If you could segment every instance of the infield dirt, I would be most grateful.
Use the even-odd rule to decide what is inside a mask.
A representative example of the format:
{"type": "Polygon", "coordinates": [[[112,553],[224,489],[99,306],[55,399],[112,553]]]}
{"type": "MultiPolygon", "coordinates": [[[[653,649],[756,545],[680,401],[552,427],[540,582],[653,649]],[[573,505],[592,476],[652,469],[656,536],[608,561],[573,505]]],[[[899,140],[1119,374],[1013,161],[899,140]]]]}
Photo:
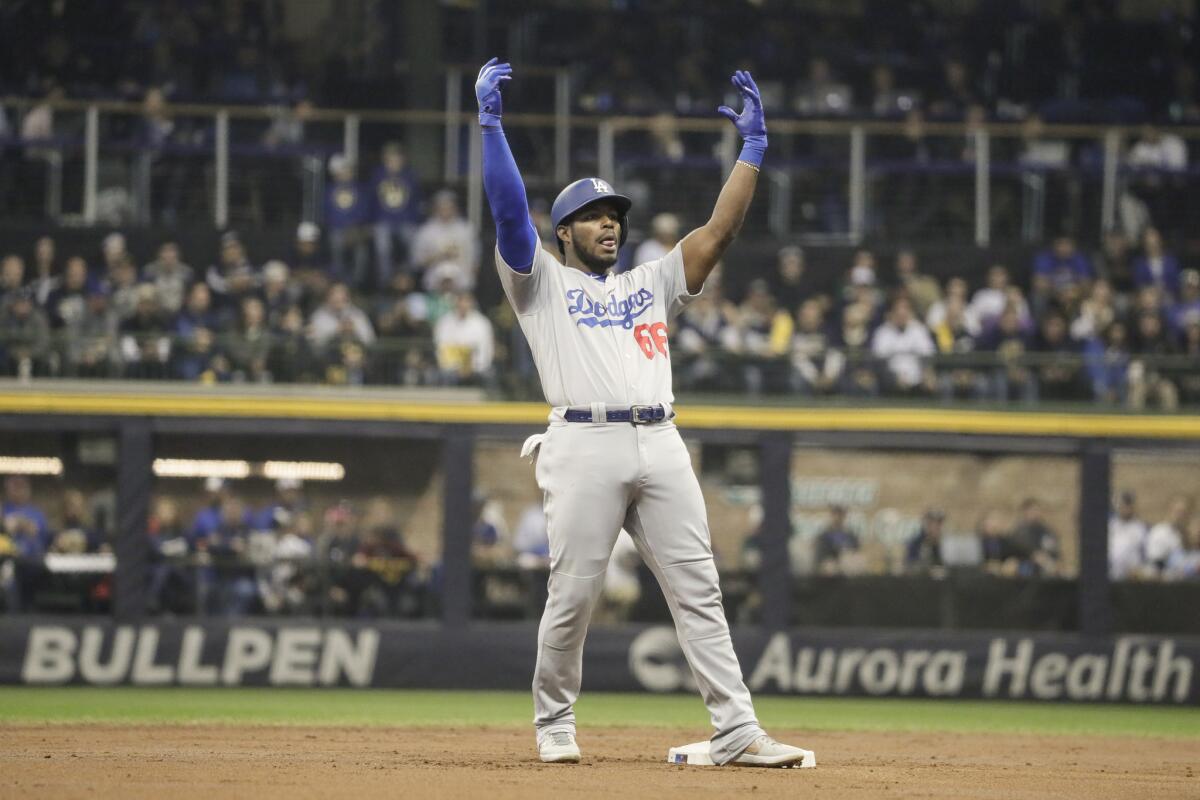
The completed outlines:
{"type": "Polygon", "coordinates": [[[814,770],[676,767],[665,764],[667,747],[703,738],[703,731],[656,728],[602,728],[580,731],[584,760],[580,765],[544,765],[536,760],[531,730],[511,728],[258,727],[225,725],[119,726],[99,725],[0,725],[0,797],[11,798],[280,798],[326,797],[571,798],[819,797],[825,800],[868,797],[997,798],[1200,797],[1200,741],[1179,739],[1007,735],[776,731],[778,738],[817,750],[819,767],[814,770]]]}

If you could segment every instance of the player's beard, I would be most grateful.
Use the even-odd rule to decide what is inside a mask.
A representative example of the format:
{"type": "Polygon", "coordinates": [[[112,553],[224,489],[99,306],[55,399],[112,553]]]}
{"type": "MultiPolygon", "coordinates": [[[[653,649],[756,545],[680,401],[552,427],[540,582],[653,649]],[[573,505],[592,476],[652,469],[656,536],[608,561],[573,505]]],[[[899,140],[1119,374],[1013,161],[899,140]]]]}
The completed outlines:
{"type": "Polygon", "coordinates": [[[590,272],[600,275],[604,274],[616,264],[619,249],[610,257],[597,255],[584,249],[577,240],[572,239],[571,247],[578,261],[590,272]]]}

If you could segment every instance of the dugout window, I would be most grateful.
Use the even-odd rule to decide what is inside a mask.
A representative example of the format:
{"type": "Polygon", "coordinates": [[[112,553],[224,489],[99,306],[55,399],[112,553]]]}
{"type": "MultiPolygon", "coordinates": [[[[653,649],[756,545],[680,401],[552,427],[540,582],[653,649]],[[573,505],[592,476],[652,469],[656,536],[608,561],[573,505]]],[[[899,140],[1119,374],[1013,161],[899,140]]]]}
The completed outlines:
{"type": "Polygon", "coordinates": [[[1108,565],[1115,631],[1122,632],[1153,633],[1200,633],[1200,553],[1200,513],[1196,488],[1200,483],[1200,450],[1138,450],[1116,450],[1112,460],[1112,500],[1108,526],[1108,565]]]}
{"type": "Polygon", "coordinates": [[[792,451],[790,523],[787,548],[792,584],[791,621],[798,625],[947,628],[1075,629],[1077,624],[1079,464],[1069,457],[827,449],[804,447],[792,451]]]}
{"type": "Polygon", "coordinates": [[[0,475],[3,481],[0,512],[0,609],[5,613],[106,614],[112,611],[115,564],[116,490],[115,466],[117,447],[115,436],[71,433],[28,433],[5,431],[0,434],[0,475]]]}
{"type": "Polygon", "coordinates": [[[442,514],[439,443],[433,440],[364,437],[196,436],[163,435],[155,439],[154,492],[150,503],[149,530],[154,556],[150,577],[150,607],[165,613],[235,616],[256,614],[380,618],[417,618],[437,615],[437,578],[440,573],[442,514]]]}

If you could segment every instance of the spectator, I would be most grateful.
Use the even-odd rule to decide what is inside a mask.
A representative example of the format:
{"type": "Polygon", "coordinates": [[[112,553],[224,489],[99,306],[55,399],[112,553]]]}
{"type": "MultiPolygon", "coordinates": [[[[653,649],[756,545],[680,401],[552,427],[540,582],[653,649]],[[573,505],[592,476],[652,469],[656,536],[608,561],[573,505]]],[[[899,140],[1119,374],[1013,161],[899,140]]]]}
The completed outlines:
{"type": "Polygon", "coordinates": [[[1200,320],[1200,272],[1189,269],[1181,272],[1181,287],[1178,301],[1171,312],[1171,327],[1176,334],[1182,333],[1189,325],[1200,320]]]}
{"type": "Polygon", "coordinates": [[[1081,355],[1081,348],[1070,338],[1068,325],[1064,316],[1057,311],[1050,311],[1041,322],[1033,349],[1039,356],[1034,370],[1037,382],[1039,399],[1066,400],[1077,400],[1085,398],[1089,393],[1081,355]]]}
{"type": "Polygon", "coordinates": [[[791,360],[792,366],[791,387],[794,392],[805,394],[830,394],[837,391],[845,369],[845,357],[833,344],[825,323],[823,307],[820,301],[811,299],[803,302],[797,313],[796,328],[791,347],[791,360]]]}
{"type": "Polygon", "coordinates": [[[942,554],[944,514],[940,509],[929,509],[922,515],[922,523],[918,531],[909,541],[906,546],[905,565],[909,572],[937,578],[944,577],[945,567],[942,554]]]}
{"type": "Polygon", "coordinates": [[[127,249],[126,239],[123,234],[114,231],[105,236],[101,244],[101,252],[104,263],[104,279],[111,279],[112,274],[117,265],[128,261],[132,262],[132,257],[127,249]]]}
{"type": "Polygon", "coordinates": [[[930,99],[929,108],[934,116],[957,117],[964,115],[968,108],[979,102],[966,65],[962,59],[956,56],[950,56],[942,62],[942,85],[934,90],[930,99]]]}
{"type": "Polygon", "coordinates": [[[942,321],[932,331],[942,363],[937,370],[937,378],[942,397],[946,399],[959,398],[984,399],[987,394],[987,378],[973,365],[971,356],[975,351],[979,330],[970,318],[962,295],[954,295],[947,298],[942,321]]]}
{"type": "Polygon", "coordinates": [[[101,287],[94,287],[89,290],[85,305],[80,315],[69,322],[64,329],[67,335],[66,358],[68,375],[83,377],[107,377],[118,360],[119,353],[117,345],[117,319],[108,306],[108,297],[101,287]]]}
{"type": "Polygon", "coordinates": [[[938,299],[932,303],[924,317],[925,325],[931,330],[936,329],[944,322],[948,304],[953,303],[962,309],[966,324],[976,334],[980,329],[978,321],[971,315],[968,303],[968,288],[966,280],[960,277],[952,277],[947,281],[945,297],[938,299]]]}
{"type": "Polygon", "coordinates": [[[476,309],[474,297],[470,292],[463,291],[457,294],[455,311],[442,316],[434,327],[433,334],[439,368],[443,379],[448,384],[489,384],[492,379],[492,364],[494,356],[494,335],[492,326],[488,319],[476,309]]]}
{"type": "Polygon", "coordinates": [[[635,266],[661,259],[675,247],[679,240],[680,221],[676,215],[668,213],[659,213],[652,218],[651,223],[652,237],[642,242],[635,252],[633,262],[635,266]]]}
{"type": "Polygon", "coordinates": [[[126,256],[118,260],[113,266],[106,281],[110,300],[110,306],[119,321],[123,322],[133,316],[139,299],[141,285],[138,281],[137,268],[131,257],[126,256]]]}
{"type": "Polygon", "coordinates": [[[257,530],[286,529],[298,516],[307,512],[309,506],[303,492],[303,481],[293,478],[279,478],[274,482],[275,495],[265,506],[253,514],[253,527],[257,530]]]}
{"type": "Polygon", "coordinates": [[[817,535],[815,558],[817,571],[823,575],[836,575],[859,572],[859,566],[852,564],[852,556],[859,553],[860,549],[859,537],[846,525],[847,509],[841,505],[835,504],[830,506],[830,518],[824,529],[817,535]]]}
{"type": "Polygon", "coordinates": [[[89,292],[87,263],[80,256],[73,256],[67,260],[63,279],[60,285],[51,292],[44,303],[44,307],[51,325],[54,329],[60,329],[78,322],[83,317],[89,292]]]}
{"type": "Polygon", "coordinates": [[[1097,401],[1107,404],[1124,404],[1128,397],[1128,384],[1130,361],[1128,334],[1125,324],[1120,320],[1114,320],[1104,329],[1100,336],[1090,338],[1086,344],[1086,354],[1087,366],[1092,385],[1092,395],[1097,401]]]}
{"type": "Polygon", "coordinates": [[[1053,299],[1059,299],[1060,303],[1063,294],[1080,296],[1096,275],[1087,257],[1076,248],[1075,239],[1063,234],[1055,239],[1050,249],[1039,252],[1033,261],[1033,296],[1035,314],[1042,314],[1053,299]]]}
{"type": "Polygon", "coordinates": [[[138,287],[134,313],[119,324],[119,347],[126,377],[153,379],[167,377],[167,365],[172,351],[167,321],[159,310],[156,291],[152,285],[144,284],[138,287]]]}
{"type": "Polygon", "coordinates": [[[45,314],[34,304],[34,292],[32,288],[26,287],[8,294],[0,311],[0,374],[15,376],[26,379],[32,376],[46,374],[51,349],[50,330],[45,314]]]}
{"type": "Polygon", "coordinates": [[[44,307],[50,294],[60,285],[61,279],[58,273],[56,257],[56,247],[54,239],[48,236],[41,236],[35,242],[34,272],[30,285],[34,289],[36,302],[39,307],[44,307]]]}
{"type": "Polygon", "coordinates": [[[217,329],[223,327],[224,315],[219,315],[213,311],[211,299],[212,295],[208,285],[204,283],[194,283],[188,291],[186,302],[182,310],[175,317],[172,328],[174,335],[180,338],[189,338],[196,328],[217,329]]]}
{"type": "Polygon", "coordinates": [[[672,356],[683,361],[675,366],[680,383],[692,390],[715,389],[725,385],[727,372],[722,357],[724,353],[736,350],[738,346],[738,334],[736,323],[737,309],[723,297],[718,283],[705,286],[705,292],[683,309],[675,326],[676,339],[672,351],[672,356]]]}
{"type": "Polygon", "coordinates": [[[1071,337],[1079,341],[1086,341],[1100,336],[1118,316],[1115,301],[1111,287],[1107,280],[1099,279],[1092,284],[1089,294],[1081,303],[1076,316],[1071,322],[1069,329],[1071,337]]]}
{"type": "Polygon", "coordinates": [[[780,307],[790,313],[797,312],[806,294],[803,283],[805,268],[804,251],[799,246],[789,245],[783,247],[777,252],[776,267],[771,284],[771,291],[780,307]]]}
{"type": "Polygon", "coordinates": [[[1108,530],[1108,563],[1110,577],[1114,580],[1124,580],[1136,577],[1141,574],[1145,561],[1145,546],[1148,529],[1146,523],[1137,515],[1135,493],[1127,490],[1120,493],[1115,513],[1109,517],[1108,530]]]}
{"type": "Polygon", "coordinates": [[[174,350],[171,361],[171,372],[178,379],[188,381],[198,381],[205,384],[225,382],[232,378],[230,361],[211,330],[199,326],[174,350]]]}
{"type": "Polygon", "coordinates": [[[263,265],[263,285],[261,295],[267,320],[272,325],[276,325],[281,314],[302,300],[302,291],[299,285],[289,280],[290,270],[287,264],[279,260],[272,260],[263,265]]]}
{"type": "Polygon", "coordinates": [[[1165,251],[1160,233],[1156,228],[1148,227],[1143,234],[1143,255],[1134,261],[1134,284],[1139,288],[1152,285],[1158,287],[1168,302],[1174,302],[1180,297],[1181,287],[1181,278],[1179,262],[1173,255],[1165,251]]]}
{"type": "Polygon", "coordinates": [[[883,362],[882,376],[885,391],[894,394],[927,394],[932,392],[934,387],[934,375],[927,361],[936,351],[932,337],[923,324],[913,318],[911,302],[906,298],[900,297],[893,301],[887,319],[873,334],[871,340],[871,351],[873,356],[883,362]]]}
{"type": "Polygon", "coordinates": [[[509,555],[506,548],[507,528],[501,504],[478,489],[472,497],[472,510],[475,521],[472,526],[471,537],[471,561],[474,566],[484,568],[494,567],[507,563],[509,555]]]}
{"type": "Polygon", "coordinates": [[[457,290],[472,290],[475,284],[479,260],[476,236],[467,221],[460,216],[454,193],[449,190],[441,190],[433,197],[431,216],[418,229],[414,245],[414,264],[423,274],[423,284],[427,292],[440,286],[444,279],[449,279],[457,290]]]}
{"type": "Polygon", "coordinates": [[[68,489],[62,493],[61,519],[49,548],[50,553],[78,554],[99,551],[102,545],[107,548],[107,543],[100,541],[99,532],[93,526],[83,493],[76,489],[68,489]]]}
{"type": "Polygon", "coordinates": [[[850,87],[836,78],[827,59],[820,57],[815,57],[810,60],[807,78],[798,85],[793,104],[794,110],[802,116],[822,116],[845,115],[851,111],[853,103],[853,94],[850,87]]]}
{"type": "Polygon", "coordinates": [[[317,348],[323,348],[329,345],[331,341],[347,339],[368,346],[375,342],[375,334],[369,319],[363,311],[352,303],[348,287],[342,283],[336,283],[329,288],[325,303],[315,311],[309,324],[311,341],[317,348]]]}
{"type": "Polygon", "coordinates": [[[739,336],[738,351],[741,356],[743,378],[750,394],[779,390],[788,385],[788,365],[785,359],[789,351],[794,326],[791,315],[786,311],[778,309],[765,279],[754,279],[748,288],[746,297],[737,309],[736,324],[739,336]]]}
{"type": "Polygon", "coordinates": [[[1164,577],[1168,580],[1195,580],[1200,578],[1200,519],[1193,518],[1187,526],[1185,546],[1174,551],[1167,561],[1164,577]]]}
{"type": "MultiPolygon", "coordinates": [[[[1045,132],[1045,123],[1038,113],[1030,113],[1021,124],[1021,152],[1017,160],[1024,166],[1031,168],[1029,172],[1047,170],[1060,169],[1070,166],[1070,146],[1065,140],[1047,138],[1045,132]]],[[[1038,192],[1044,195],[1044,186],[1039,186],[1038,192]]]]}
{"type": "Polygon", "coordinates": [[[427,337],[430,333],[428,299],[424,293],[417,290],[412,273],[399,273],[392,278],[391,293],[381,296],[375,318],[375,326],[380,337],[399,338],[427,337]]]}
{"type": "Polygon", "coordinates": [[[1148,574],[1154,577],[1162,577],[1170,563],[1182,554],[1184,547],[1184,536],[1190,514],[1190,502],[1187,497],[1177,496],[1170,501],[1166,518],[1149,529],[1145,542],[1145,568],[1148,574]]]}
{"type": "Polygon", "coordinates": [[[50,527],[45,513],[33,500],[32,488],[29,478],[23,475],[8,475],[4,481],[4,497],[0,507],[0,517],[4,522],[4,528],[12,534],[14,527],[20,527],[28,537],[17,541],[24,542],[22,553],[28,557],[40,557],[50,543],[50,527]]]}
{"type": "Polygon", "coordinates": [[[898,119],[915,107],[918,99],[915,92],[910,89],[897,89],[895,82],[895,73],[888,64],[877,64],[872,68],[871,75],[872,96],[870,110],[872,115],[879,118],[898,119]]]}
{"type": "Polygon", "coordinates": [[[269,382],[271,377],[267,365],[272,344],[270,331],[266,321],[264,305],[259,298],[251,296],[244,299],[242,304],[240,325],[236,335],[227,342],[232,370],[243,380],[254,382],[269,382]]]}
{"type": "Polygon", "coordinates": [[[1004,402],[1020,399],[1027,403],[1036,403],[1038,393],[1035,375],[1028,365],[1027,355],[1031,347],[1030,338],[1022,323],[1017,307],[1010,303],[1005,308],[994,327],[982,335],[979,349],[995,353],[997,363],[992,372],[992,395],[997,401],[1004,402]]]}
{"type": "Polygon", "coordinates": [[[205,555],[208,566],[201,570],[199,591],[202,607],[211,613],[239,616],[249,613],[254,609],[258,594],[253,567],[247,560],[251,532],[247,511],[240,499],[231,495],[222,498],[215,527],[194,542],[196,549],[205,555]]]}
{"type": "Polygon", "coordinates": [[[22,291],[25,283],[25,261],[18,256],[9,254],[0,259],[0,303],[7,303],[9,299],[22,291]]]}
{"type": "Polygon", "coordinates": [[[1178,388],[1163,370],[1163,365],[1157,359],[1177,355],[1180,350],[1164,328],[1161,314],[1143,310],[1137,316],[1133,336],[1132,348],[1135,357],[1131,360],[1128,372],[1129,386],[1129,403],[1132,408],[1143,409],[1151,400],[1162,409],[1170,411],[1178,407],[1178,388]]]}
{"type": "Polygon", "coordinates": [[[325,296],[330,285],[329,262],[322,254],[320,246],[320,228],[311,222],[303,222],[298,225],[294,250],[290,263],[304,313],[309,313],[325,296]]]}
{"type": "Polygon", "coordinates": [[[300,99],[292,106],[275,106],[271,112],[271,121],[261,140],[263,145],[270,149],[293,149],[305,144],[305,124],[311,118],[314,107],[309,99],[300,99]]]}
{"type": "Polygon", "coordinates": [[[204,484],[204,500],[194,516],[187,535],[190,548],[194,550],[199,550],[199,542],[219,527],[221,505],[226,498],[233,496],[232,488],[223,479],[214,476],[206,478],[204,484]]]}
{"type": "Polygon", "coordinates": [[[991,574],[1001,577],[1013,577],[1019,573],[1023,552],[1013,541],[1009,535],[1007,523],[1002,513],[994,509],[985,513],[980,519],[977,531],[984,569],[991,574]]]}
{"type": "Polygon", "coordinates": [[[906,248],[898,251],[895,261],[895,267],[897,286],[905,291],[913,305],[914,311],[918,318],[925,319],[928,312],[942,297],[941,287],[936,279],[919,271],[916,253],[910,249],[906,248]]]}
{"type": "Polygon", "coordinates": [[[1128,215],[1136,219],[1147,219],[1158,227],[1176,231],[1180,220],[1179,205],[1186,202],[1185,188],[1181,176],[1188,166],[1187,144],[1176,134],[1163,131],[1155,125],[1148,124],[1143,126],[1140,140],[1128,151],[1127,164],[1134,170],[1128,181],[1129,189],[1123,200],[1136,206],[1140,204],[1143,210],[1128,215]]]}
{"type": "Polygon", "coordinates": [[[277,318],[272,326],[272,345],[268,361],[268,370],[276,382],[316,381],[314,373],[315,360],[305,328],[304,317],[301,307],[297,305],[284,310],[277,318]]]}
{"type": "Polygon", "coordinates": [[[231,315],[235,313],[242,298],[256,292],[261,282],[261,277],[257,269],[251,264],[238,234],[229,230],[221,236],[219,263],[209,267],[205,279],[211,293],[211,301],[214,308],[218,313],[231,315]]]}
{"type": "Polygon", "coordinates": [[[178,313],[183,304],[188,287],[192,284],[194,271],[191,267],[182,261],[178,244],[173,241],[165,241],[159,248],[155,261],[147,264],[144,270],[144,279],[155,287],[159,306],[164,313],[171,315],[178,313]]]}
{"type": "Polygon", "coordinates": [[[999,264],[994,264],[987,270],[986,285],[975,292],[971,299],[969,307],[970,313],[979,323],[984,330],[993,325],[1003,312],[1008,302],[1009,276],[1007,268],[999,264]]]}
{"type": "Polygon", "coordinates": [[[1106,277],[1117,292],[1124,293],[1132,291],[1134,287],[1133,279],[1132,248],[1129,238],[1122,230],[1114,229],[1103,234],[1096,260],[1100,273],[1106,277]]]}
{"type": "Polygon", "coordinates": [[[879,392],[879,378],[872,361],[870,320],[872,315],[872,308],[868,302],[855,302],[843,308],[841,325],[839,329],[838,346],[846,358],[847,366],[843,373],[842,390],[852,396],[876,396],[879,392]]]}
{"type": "Polygon", "coordinates": [[[1020,575],[1025,576],[1054,576],[1060,573],[1060,552],[1059,538],[1046,522],[1041,504],[1036,498],[1028,497],[1022,501],[1020,508],[1020,518],[1012,535],[1012,540],[1021,553],[1020,575]]]}
{"type": "Polygon", "coordinates": [[[419,221],[420,196],[417,176],[407,164],[406,154],[399,142],[388,142],[382,150],[382,163],[375,175],[373,183],[374,193],[373,219],[376,268],[376,287],[382,289],[390,285],[395,269],[393,245],[398,241],[402,247],[405,262],[411,260],[414,239],[419,221]]]}
{"type": "Polygon", "coordinates": [[[356,164],[346,156],[339,154],[331,157],[329,162],[330,182],[325,195],[325,222],[330,250],[332,275],[334,280],[359,288],[364,288],[368,271],[367,226],[370,221],[370,198],[356,178],[356,164]]]}

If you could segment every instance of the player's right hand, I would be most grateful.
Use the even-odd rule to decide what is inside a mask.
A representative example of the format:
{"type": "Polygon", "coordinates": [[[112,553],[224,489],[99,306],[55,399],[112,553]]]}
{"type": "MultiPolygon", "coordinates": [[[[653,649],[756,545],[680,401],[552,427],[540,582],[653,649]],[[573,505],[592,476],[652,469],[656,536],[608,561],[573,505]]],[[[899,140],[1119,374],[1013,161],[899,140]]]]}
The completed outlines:
{"type": "Polygon", "coordinates": [[[498,125],[502,111],[500,88],[501,81],[511,80],[512,67],[507,63],[498,63],[498,58],[493,57],[480,69],[475,86],[475,91],[479,106],[479,115],[480,123],[486,125],[498,125]]]}

